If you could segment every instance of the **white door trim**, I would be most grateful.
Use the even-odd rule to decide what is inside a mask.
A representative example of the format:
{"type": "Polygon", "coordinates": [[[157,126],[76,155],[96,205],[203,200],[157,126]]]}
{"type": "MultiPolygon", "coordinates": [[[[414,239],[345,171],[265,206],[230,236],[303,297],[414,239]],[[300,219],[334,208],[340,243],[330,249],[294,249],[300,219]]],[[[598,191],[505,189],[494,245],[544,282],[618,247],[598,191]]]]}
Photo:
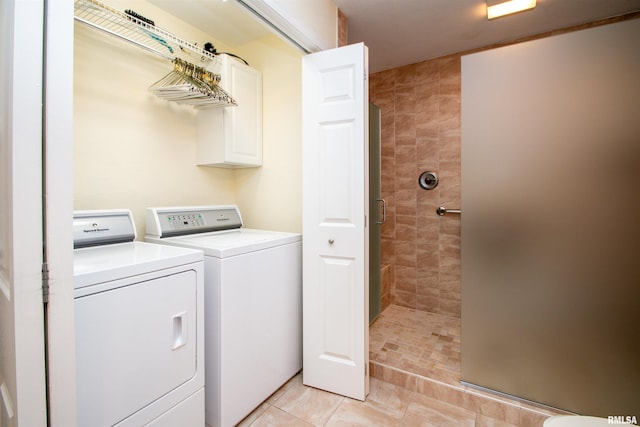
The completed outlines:
{"type": "Polygon", "coordinates": [[[45,204],[44,208],[45,224],[46,257],[49,271],[49,301],[47,310],[49,413],[49,419],[52,426],[74,426],[76,422],[76,400],[73,277],[73,240],[72,236],[73,192],[73,78],[74,10],[73,1],[50,2],[45,12],[47,22],[45,40],[46,67],[45,72],[45,204]]]}
{"type": "Polygon", "coordinates": [[[44,326],[41,271],[42,259],[42,193],[41,189],[42,155],[42,81],[43,69],[42,52],[44,1],[3,0],[0,5],[2,57],[0,75],[1,93],[0,130],[3,134],[0,143],[0,303],[0,425],[45,426],[47,421],[45,375],[44,326]]]}

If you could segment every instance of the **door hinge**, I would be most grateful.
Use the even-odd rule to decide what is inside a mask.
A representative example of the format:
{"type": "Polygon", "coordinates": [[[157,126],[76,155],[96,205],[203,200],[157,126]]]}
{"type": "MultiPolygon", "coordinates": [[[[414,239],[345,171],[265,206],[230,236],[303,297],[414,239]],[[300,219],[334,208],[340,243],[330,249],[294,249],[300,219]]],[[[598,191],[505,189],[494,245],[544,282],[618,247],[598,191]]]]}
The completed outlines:
{"type": "Polygon", "coordinates": [[[42,267],[42,289],[43,301],[45,304],[49,302],[49,273],[48,264],[43,262],[42,267]]]}

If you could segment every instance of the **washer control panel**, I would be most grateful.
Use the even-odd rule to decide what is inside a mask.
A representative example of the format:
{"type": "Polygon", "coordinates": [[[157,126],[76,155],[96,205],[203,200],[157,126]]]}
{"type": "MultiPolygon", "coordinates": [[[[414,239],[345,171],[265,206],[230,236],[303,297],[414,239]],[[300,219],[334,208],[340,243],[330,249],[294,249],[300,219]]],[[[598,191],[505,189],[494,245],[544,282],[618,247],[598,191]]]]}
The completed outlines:
{"type": "Polygon", "coordinates": [[[242,228],[242,220],[237,206],[205,206],[203,207],[167,208],[149,208],[147,211],[147,227],[146,234],[150,236],[159,237],[168,237],[181,235],[242,228]]]}
{"type": "Polygon", "coordinates": [[[197,227],[201,227],[205,225],[205,221],[201,213],[194,213],[188,214],[181,214],[167,215],[166,218],[169,225],[173,230],[177,230],[187,228],[197,227]]]}

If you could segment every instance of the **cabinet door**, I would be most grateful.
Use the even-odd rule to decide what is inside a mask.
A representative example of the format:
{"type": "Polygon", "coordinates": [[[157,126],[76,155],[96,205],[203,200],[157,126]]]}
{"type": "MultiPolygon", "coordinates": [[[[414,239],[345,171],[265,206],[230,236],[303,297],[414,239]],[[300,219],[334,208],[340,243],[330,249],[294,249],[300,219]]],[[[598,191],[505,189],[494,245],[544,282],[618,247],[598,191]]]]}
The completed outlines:
{"type": "Polygon", "coordinates": [[[262,77],[260,72],[237,61],[225,56],[227,82],[221,81],[222,87],[235,97],[238,107],[224,107],[225,122],[224,127],[224,136],[226,156],[226,161],[231,163],[258,166],[262,165],[262,77]]]}
{"type": "Polygon", "coordinates": [[[234,107],[216,108],[199,110],[197,120],[197,164],[205,166],[228,167],[256,167],[262,165],[262,75],[259,71],[223,54],[221,60],[222,65],[220,73],[222,77],[220,85],[227,92],[237,101],[238,105],[234,107]]]}

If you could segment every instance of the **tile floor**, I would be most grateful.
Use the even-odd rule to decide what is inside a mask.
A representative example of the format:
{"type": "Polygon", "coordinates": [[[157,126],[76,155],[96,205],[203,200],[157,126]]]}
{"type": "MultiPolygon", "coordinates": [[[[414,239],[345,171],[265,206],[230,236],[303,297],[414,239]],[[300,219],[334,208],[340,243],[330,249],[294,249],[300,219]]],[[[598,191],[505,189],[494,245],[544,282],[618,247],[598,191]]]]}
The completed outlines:
{"type": "Polygon", "coordinates": [[[423,312],[391,304],[370,327],[370,358],[371,374],[370,393],[365,402],[355,400],[303,385],[301,373],[295,376],[244,420],[240,423],[240,427],[321,426],[423,426],[446,427],[452,426],[489,427],[541,426],[545,418],[558,412],[483,393],[460,385],[460,320],[452,317],[423,312]]]}
{"type": "Polygon", "coordinates": [[[390,305],[378,317],[371,326],[369,335],[370,361],[454,385],[458,385],[460,380],[460,347],[461,323],[459,318],[426,312],[395,305],[390,305]]]}
{"type": "Polygon", "coordinates": [[[370,392],[365,403],[302,385],[302,374],[298,374],[238,425],[242,427],[265,427],[353,426],[382,427],[405,426],[466,427],[512,427],[516,425],[497,420],[471,410],[446,403],[419,393],[371,377],[370,392]]]}

